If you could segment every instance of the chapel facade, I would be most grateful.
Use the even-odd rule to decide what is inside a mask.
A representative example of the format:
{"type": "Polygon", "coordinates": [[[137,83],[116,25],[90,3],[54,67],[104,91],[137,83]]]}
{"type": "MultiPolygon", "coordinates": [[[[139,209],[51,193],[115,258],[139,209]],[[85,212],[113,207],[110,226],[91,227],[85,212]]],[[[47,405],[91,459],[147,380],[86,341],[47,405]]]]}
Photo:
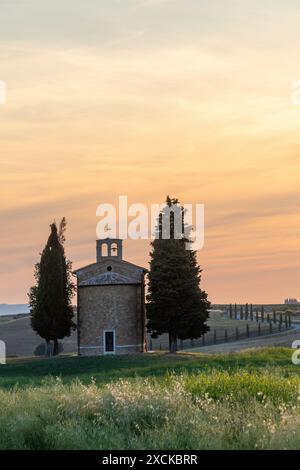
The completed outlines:
{"type": "Polygon", "coordinates": [[[121,239],[106,238],[96,241],[96,262],[73,272],[77,278],[77,318],[78,354],[86,356],[112,354],[135,354],[144,352],[146,348],[145,286],[144,277],[147,269],[123,260],[123,248],[121,239]]]}

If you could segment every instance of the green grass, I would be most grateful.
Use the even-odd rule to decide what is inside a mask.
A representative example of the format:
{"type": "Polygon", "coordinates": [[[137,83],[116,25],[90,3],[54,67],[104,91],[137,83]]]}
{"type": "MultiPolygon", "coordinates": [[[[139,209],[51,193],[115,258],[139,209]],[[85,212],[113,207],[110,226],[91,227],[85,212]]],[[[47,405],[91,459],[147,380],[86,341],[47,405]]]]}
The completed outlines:
{"type": "Polygon", "coordinates": [[[300,367],[291,364],[291,350],[282,348],[267,348],[259,350],[225,355],[181,354],[175,357],[165,354],[152,354],[140,356],[79,358],[75,357],[63,357],[54,359],[13,362],[5,366],[0,366],[0,449],[265,449],[300,448],[300,403],[299,399],[300,367]]]}
{"type": "Polygon", "coordinates": [[[292,374],[300,374],[300,368],[295,367],[291,362],[291,351],[287,348],[263,348],[255,351],[251,350],[240,353],[212,355],[197,353],[179,353],[175,356],[157,353],[133,356],[77,357],[59,357],[51,359],[15,360],[8,364],[0,367],[0,387],[10,388],[18,384],[23,387],[40,385],[45,377],[60,377],[64,383],[69,383],[75,379],[79,379],[83,383],[89,383],[92,376],[97,384],[104,384],[120,378],[163,376],[169,371],[180,374],[185,371],[191,373],[196,371],[219,370],[230,370],[246,369],[250,371],[267,368],[273,368],[285,375],[292,374]]]}

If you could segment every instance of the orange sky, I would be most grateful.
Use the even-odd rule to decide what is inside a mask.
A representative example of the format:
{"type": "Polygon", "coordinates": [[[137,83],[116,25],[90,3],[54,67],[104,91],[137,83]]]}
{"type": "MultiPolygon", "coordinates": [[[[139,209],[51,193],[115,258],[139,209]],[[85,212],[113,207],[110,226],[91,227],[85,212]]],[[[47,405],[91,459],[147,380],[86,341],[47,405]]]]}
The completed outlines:
{"type": "MultiPolygon", "coordinates": [[[[182,203],[205,203],[205,248],[198,254],[203,271],[203,284],[213,302],[281,302],[287,296],[300,296],[299,276],[300,268],[300,191],[299,182],[300,106],[293,105],[291,99],[291,83],[300,78],[300,6],[298,1],[262,0],[210,0],[121,0],[84,2],[67,0],[13,2],[2,0],[0,22],[0,79],[7,83],[7,104],[0,107],[0,189],[1,193],[0,302],[27,302],[26,294],[32,282],[33,267],[46,241],[51,220],[67,216],[68,223],[66,251],[76,267],[95,260],[96,207],[103,202],[117,203],[119,194],[129,195],[129,203],[161,203],[167,194],[178,197],[182,203]]],[[[141,241],[125,243],[125,257],[131,261],[147,266],[149,246],[141,241]]]]}

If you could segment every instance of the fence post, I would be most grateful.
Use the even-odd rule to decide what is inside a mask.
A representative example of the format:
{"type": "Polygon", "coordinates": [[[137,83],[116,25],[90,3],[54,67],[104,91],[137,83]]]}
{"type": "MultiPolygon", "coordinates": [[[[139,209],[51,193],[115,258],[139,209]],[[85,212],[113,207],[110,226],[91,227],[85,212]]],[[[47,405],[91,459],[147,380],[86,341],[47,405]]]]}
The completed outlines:
{"type": "Polygon", "coordinates": [[[214,344],[216,344],[217,340],[216,330],[214,330],[214,344]]]}
{"type": "Polygon", "coordinates": [[[237,319],[237,304],[235,304],[234,311],[234,315],[236,321],[237,319]]]}
{"type": "Polygon", "coordinates": [[[277,320],[276,316],[276,312],[274,309],[273,314],[273,321],[276,325],[277,320]]]}
{"type": "Polygon", "coordinates": [[[287,314],[285,314],[285,324],[286,330],[288,327],[288,321],[287,314]]]}
{"type": "Polygon", "coordinates": [[[240,329],[236,328],[236,340],[240,339],[239,338],[239,330],[240,329]]]}
{"type": "Polygon", "coordinates": [[[262,335],[261,334],[261,325],[259,321],[258,326],[258,336],[262,335]]]}
{"type": "Polygon", "coordinates": [[[226,328],[225,331],[225,342],[228,342],[228,333],[226,328]]]}
{"type": "Polygon", "coordinates": [[[251,303],[250,308],[250,320],[253,321],[253,306],[251,303]]]}
{"type": "Polygon", "coordinates": [[[250,335],[249,332],[249,326],[247,322],[246,329],[246,335],[248,339],[250,335]]]}
{"type": "Polygon", "coordinates": [[[261,309],[261,320],[263,324],[264,322],[264,306],[262,306],[261,309]]]}
{"type": "Polygon", "coordinates": [[[271,335],[272,333],[272,322],[270,322],[269,325],[269,331],[271,335]]]}
{"type": "Polygon", "coordinates": [[[267,322],[270,323],[270,316],[268,312],[267,317],[267,322]]]}
{"type": "Polygon", "coordinates": [[[249,311],[249,307],[247,302],[245,308],[245,319],[248,320],[249,311]]]}
{"type": "Polygon", "coordinates": [[[289,327],[291,327],[291,314],[289,314],[289,327]]]}
{"type": "Polygon", "coordinates": [[[240,317],[241,320],[243,320],[244,315],[243,310],[243,306],[241,306],[240,317]]]}
{"type": "Polygon", "coordinates": [[[232,304],[230,304],[229,309],[229,316],[231,320],[232,318],[232,304]]]}
{"type": "Polygon", "coordinates": [[[259,316],[258,318],[259,313],[258,315],[258,309],[256,309],[256,322],[260,321],[259,320],[259,316]]]}

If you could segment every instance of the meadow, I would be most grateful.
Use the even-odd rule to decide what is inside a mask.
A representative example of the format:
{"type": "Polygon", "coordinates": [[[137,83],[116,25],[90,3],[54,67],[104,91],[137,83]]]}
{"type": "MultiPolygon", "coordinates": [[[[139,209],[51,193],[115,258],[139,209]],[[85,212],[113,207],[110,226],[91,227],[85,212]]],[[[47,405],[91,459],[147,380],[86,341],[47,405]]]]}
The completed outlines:
{"type": "Polygon", "coordinates": [[[300,367],[291,364],[291,350],[284,348],[266,348],[225,355],[211,355],[183,353],[173,356],[155,353],[132,357],[96,357],[92,358],[62,357],[52,359],[16,360],[0,368],[0,449],[230,449],[300,449],[300,367]]]}

